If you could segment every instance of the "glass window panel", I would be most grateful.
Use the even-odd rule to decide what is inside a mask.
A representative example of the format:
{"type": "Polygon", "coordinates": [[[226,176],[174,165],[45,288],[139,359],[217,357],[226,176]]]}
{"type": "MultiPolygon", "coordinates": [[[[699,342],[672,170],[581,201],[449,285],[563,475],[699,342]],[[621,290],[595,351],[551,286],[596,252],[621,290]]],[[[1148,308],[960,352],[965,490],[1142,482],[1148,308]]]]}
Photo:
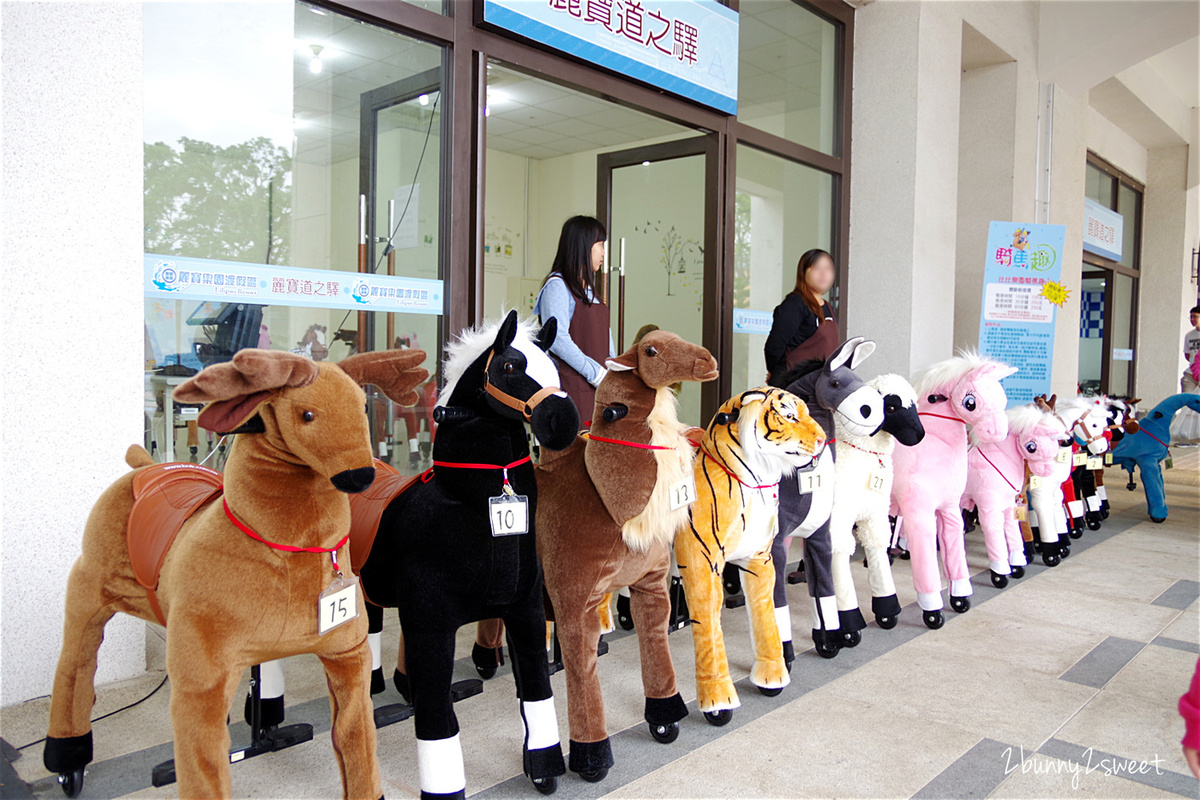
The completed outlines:
{"type": "Polygon", "coordinates": [[[1089,163],[1086,168],[1085,185],[1085,196],[1091,199],[1107,208],[1112,208],[1112,190],[1114,179],[1108,174],[1094,165],[1089,163]]]}
{"type": "MultiPolygon", "coordinates": [[[[738,147],[734,236],[734,308],[752,311],[760,320],[765,313],[767,329],[772,311],[794,287],[796,264],[803,253],[811,248],[831,249],[833,209],[833,180],[828,174],[743,145],[738,147]]],[[[766,371],[763,349],[767,332],[739,332],[736,322],[733,334],[732,391],[736,393],[764,384],[766,371]]]]}
{"type": "Polygon", "coordinates": [[[1138,255],[1136,250],[1138,239],[1142,198],[1141,194],[1131,187],[1122,183],[1119,187],[1119,204],[1118,209],[1123,218],[1122,264],[1129,267],[1138,268],[1138,255]]]}
{"type": "Polygon", "coordinates": [[[800,144],[837,156],[837,67],[839,30],[837,26],[791,0],[751,0],[740,5],[738,117],[740,121],[800,144]]]}
{"type": "Polygon", "coordinates": [[[1105,293],[1108,289],[1108,281],[1102,277],[1084,277],[1081,282],[1079,355],[1077,379],[1082,392],[1096,394],[1101,393],[1102,362],[1105,356],[1103,349],[1104,325],[1108,323],[1104,318],[1104,307],[1105,293]]]}
{"type": "Polygon", "coordinates": [[[1132,394],[1131,377],[1131,370],[1134,351],[1132,317],[1134,306],[1135,279],[1127,275],[1117,273],[1113,277],[1112,283],[1113,289],[1111,344],[1112,349],[1110,367],[1108,394],[1127,395],[1132,394]]]}
{"type": "MultiPolygon", "coordinates": [[[[194,272],[213,272],[223,280],[197,287],[189,300],[150,290],[145,300],[147,444],[161,457],[205,456],[212,439],[195,431],[194,415],[168,403],[171,386],[206,365],[228,359],[243,346],[287,350],[334,362],[358,348],[419,347],[431,354],[425,366],[434,373],[442,334],[439,314],[378,312],[362,315],[350,306],[361,259],[375,274],[440,280],[441,78],[442,49],[305,3],[150,3],[143,8],[144,120],[144,250],[194,272]],[[364,207],[374,214],[367,247],[360,253],[360,194],[371,195],[364,207]],[[388,229],[388,200],[399,201],[394,237],[388,229]],[[269,285],[270,302],[245,302],[269,285]],[[276,299],[276,272],[283,293],[297,298],[276,299]],[[256,272],[261,283],[238,281],[256,272]]],[[[408,440],[429,439],[427,414],[402,412],[379,398],[373,399],[372,430],[386,457],[402,468],[408,467],[408,440]]]]}

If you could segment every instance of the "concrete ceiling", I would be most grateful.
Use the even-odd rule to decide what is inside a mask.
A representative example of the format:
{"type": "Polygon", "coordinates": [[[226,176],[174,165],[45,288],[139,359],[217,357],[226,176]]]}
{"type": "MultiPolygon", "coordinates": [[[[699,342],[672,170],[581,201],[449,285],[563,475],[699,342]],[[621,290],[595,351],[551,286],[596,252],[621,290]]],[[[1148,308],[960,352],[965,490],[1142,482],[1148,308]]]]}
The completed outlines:
{"type": "Polygon", "coordinates": [[[1183,102],[1187,108],[1200,107],[1200,34],[1147,59],[1148,64],[1183,102]]]}

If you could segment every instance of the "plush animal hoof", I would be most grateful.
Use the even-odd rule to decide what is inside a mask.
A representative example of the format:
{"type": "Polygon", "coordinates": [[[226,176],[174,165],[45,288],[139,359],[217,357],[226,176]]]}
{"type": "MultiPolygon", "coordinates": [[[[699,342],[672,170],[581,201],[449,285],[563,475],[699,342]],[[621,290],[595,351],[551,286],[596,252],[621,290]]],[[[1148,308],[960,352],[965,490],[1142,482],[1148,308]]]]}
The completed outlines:
{"type": "Polygon", "coordinates": [[[889,630],[895,627],[898,623],[898,616],[881,616],[877,615],[875,619],[880,628],[889,630]]]}
{"type": "Polygon", "coordinates": [[[716,711],[704,712],[704,717],[707,722],[712,725],[718,727],[724,726],[732,719],[733,713],[732,709],[723,709],[716,711]]]}
{"type": "Polygon", "coordinates": [[[1011,577],[1015,579],[1019,579],[1024,577],[1025,573],[1025,566],[1011,566],[1011,577]]]}
{"type": "Polygon", "coordinates": [[[667,744],[675,741],[678,737],[680,728],[678,722],[663,724],[649,724],[649,730],[654,739],[660,743],[667,744]]]}
{"type": "Polygon", "coordinates": [[[950,596],[950,604],[953,610],[958,613],[964,613],[970,609],[970,601],[969,597],[962,597],[950,596]]]}
{"type": "Polygon", "coordinates": [[[861,641],[861,632],[857,630],[843,632],[841,644],[842,647],[852,648],[857,646],[861,641]]]}
{"type": "Polygon", "coordinates": [[[894,565],[895,558],[895,554],[889,551],[888,554],[889,566],[894,565]]]}
{"type": "Polygon", "coordinates": [[[1153,523],[1159,524],[1164,523],[1167,517],[1155,517],[1151,516],[1150,518],[1153,523]]]}
{"type": "Polygon", "coordinates": [[[558,785],[556,777],[548,777],[550,778],[532,779],[535,790],[540,794],[545,795],[550,795],[555,793],[558,785]]]}
{"type": "Polygon", "coordinates": [[[82,789],[84,780],[84,768],[64,772],[59,774],[58,781],[62,790],[67,797],[73,798],[78,797],[82,789]]]}
{"type": "Polygon", "coordinates": [[[792,664],[794,660],[794,646],[792,641],[790,640],[782,642],[783,659],[784,658],[786,670],[790,673],[792,664]]]}
{"type": "Polygon", "coordinates": [[[992,569],[991,574],[991,581],[994,587],[999,588],[1005,588],[1009,582],[1009,577],[998,573],[992,569]]]}
{"type": "Polygon", "coordinates": [[[630,598],[626,597],[622,595],[618,595],[616,605],[618,625],[624,630],[629,631],[634,629],[634,623],[631,611],[630,598]]]}
{"type": "Polygon", "coordinates": [[[938,611],[927,611],[923,612],[923,620],[925,625],[931,629],[940,629],[944,624],[944,615],[939,609],[938,611]]]}
{"type": "Polygon", "coordinates": [[[393,676],[393,683],[398,692],[402,697],[407,705],[412,703],[411,688],[409,680],[406,674],[395,669],[393,676]]]}
{"type": "Polygon", "coordinates": [[[604,779],[607,775],[609,770],[605,767],[596,769],[581,771],[577,774],[586,782],[595,783],[604,779]]]}
{"type": "Polygon", "coordinates": [[[1056,567],[1060,562],[1060,558],[1059,554],[1044,550],[1042,554],[1042,559],[1045,566],[1050,567],[1056,567]]]}
{"type": "Polygon", "coordinates": [[[1107,504],[1106,504],[1101,507],[1099,512],[1101,520],[1107,520],[1110,516],[1110,509],[1107,504]]]}
{"type": "Polygon", "coordinates": [[[486,680],[495,676],[499,666],[504,663],[503,648],[487,648],[475,643],[473,647],[471,657],[477,672],[482,679],[486,680]]]}
{"type": "Polygon", "coordinates": [[[828,659],[834,658],[838,653],[840,648],[836,643],[830,642],[818,642],[816,645],[816,652],[822,657],[828,659]]]}
{"type": "Polygon", "coordinates": [[[1086,524],[1089,530],[1096,531],[1100,529],[1102,524],[1102,520],[1098,513],[1094,515],[1089,515],[1086,521],[1086,524]]]}
{"type": "Polygon", "coordinates": [[[382,668],[372,669],[370,692],[373,695],[381,693],[386,690],[386,683],[382,668]]]}
{"type": "Polygon", "coordinates": [[[758,686],[760,687],[756,687],[761,694],[767,697],[774,697],[779,695],[783,691],[783,687],[769,688],[758,686]]]}

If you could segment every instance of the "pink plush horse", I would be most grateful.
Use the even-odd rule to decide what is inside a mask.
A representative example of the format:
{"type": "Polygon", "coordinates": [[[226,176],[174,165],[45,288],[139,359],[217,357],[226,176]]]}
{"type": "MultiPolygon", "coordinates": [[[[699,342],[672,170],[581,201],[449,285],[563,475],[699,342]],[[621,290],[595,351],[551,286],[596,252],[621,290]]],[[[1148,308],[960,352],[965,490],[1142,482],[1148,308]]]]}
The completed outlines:
{"type": "Polygon", "coordinates": [[[965,553],[960,502],[966,488],[967,472],[968,428],[982,444],[999,441],[1007,435],[1006,396],[999,380],[1016,372],[1015,368],[981,357],[972,350],[930,366],[913,381],[918,394],[918,412],[926,432],[924,439],[914,447],[900,448],[894,454],[893,506],[903,518],[903,529],[911,554],[914,583],[926,626],[935,629],[943,625],[941,585],[937,561],[937,541],[941,546],[942,561],[950,584],[951,607],[959,613],[969,610],[972,591],[965,553]]]}
{"type": "Polygon", "coordinates": [[[1067,436],[1066,426],[1053,414],[1033,405],[1011,408],[1007,413],[1009,434],[1001,441],[990,443],[973,442],[968,455],[967,488],[962,501],[963,508],[977,508],[987,550],[992,583],[999,589],[1008,584],[1010,574],[1015,578],[1023,577],[1026,561],[1023,538],[1018,523],[1015,506],[1024,499],[1025,466],[1029,467],[1032,484],[1050,480],[1060,448],[1059,441],[1067,436]]]}

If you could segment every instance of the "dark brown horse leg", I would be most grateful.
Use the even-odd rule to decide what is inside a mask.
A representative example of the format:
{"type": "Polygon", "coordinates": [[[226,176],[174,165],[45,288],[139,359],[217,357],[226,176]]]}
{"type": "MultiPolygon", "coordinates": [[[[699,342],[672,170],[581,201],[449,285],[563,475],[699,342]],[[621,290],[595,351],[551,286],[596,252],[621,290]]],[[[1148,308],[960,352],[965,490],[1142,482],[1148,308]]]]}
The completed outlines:
{"type": "Polygon", "coordinates": [[[630,585],[631,609],[640,650],[642,679],[646,698],[645,719],[652,726],[669,726],[686,716],[688,712],[678,691],[668,638],[671,608],[669,592],[670,553],[663,547],[661,553],[652,563],[652,567],[636,582],[630,585]]]}
{"type": "Polygon", "coordinates": [[[597,648],[601,634],[598,607],[604,594],[594,589],[587,595],[564,596],[561,592],[553,596],[558,637],[561,646],[567,682],[570,738],[569,769],[588,779],[599,780],[613,764],[610,744],[607,734],[603,700],[597,669],[597,648]]]}

